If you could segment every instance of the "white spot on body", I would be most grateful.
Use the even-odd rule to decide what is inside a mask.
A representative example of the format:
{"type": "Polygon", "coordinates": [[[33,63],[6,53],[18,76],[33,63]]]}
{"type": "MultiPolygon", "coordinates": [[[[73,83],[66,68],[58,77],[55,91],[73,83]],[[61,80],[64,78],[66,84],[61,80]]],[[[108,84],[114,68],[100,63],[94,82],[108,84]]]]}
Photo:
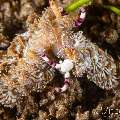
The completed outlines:
{"type": "Polygon", "coordinates": [[[55,68],[58,69],[60,69],[61,65],[62,64],[56,64],[55,68]]]}
{"type": "Polygon", "coordinates": [[[71,71],[72,70],[74,65],[73,64],[72,60],[68,59],[66,59],[66,61],[65,59],[61,65],[61,70],[60,68],[61,72],[65,73],[71,71]]]}
{"type": "Polygon", "coordinates": [[[82,13],[81,13],[80,17],[81,19],[85,19],[86,15],[86,13],[84,12],[82,13]]]}
{"type": "Polygon", "coordinates": [[[42,57],[43,59],[44,60],[47,62],[49,62],[50,61],[47,56],[42,57]]]}
{"type": "Polygon", "coordinates": [[[61,92],[63,92],[67,90],[69,86],[70,85],[66,84],[61,88],[61,92]]]}
{"type": "Polygon", "coordinates": [[[68,72],[65,73],[65,78],[69,78],[70,77],[70,73],[68,72]]]}

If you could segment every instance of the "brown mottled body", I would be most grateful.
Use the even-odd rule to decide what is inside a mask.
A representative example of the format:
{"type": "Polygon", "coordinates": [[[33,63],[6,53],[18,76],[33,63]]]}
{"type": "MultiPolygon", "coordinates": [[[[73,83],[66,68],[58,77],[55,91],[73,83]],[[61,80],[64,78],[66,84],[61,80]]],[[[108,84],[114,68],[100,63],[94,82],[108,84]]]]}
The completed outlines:
{"type": "Polygon", "coordinates": [[[47,65],[47,63],[38,57],[37,56],[37,55],[32,52],[31,52],[29,56],[29,60],[26,60],[25,56],[24,58],[24,52],[26,45],[22,36],[17,36],[19,37],[16,37],[9,48],[7,52],[7,55],[4,55],[2,60],[4,61],[0,64],[0,104],[1,104],[7,107],[14,107],[19,101],[20,103],[19,98],[27,96],[28,93],[35,92],[41,92],[46,89],[47,84],[51,82],[53,80],[54,76],[54,70],[47,65]]]}
{"type": "Polygon", "coordinates": [[[0,68],[1,73],[0,74],[0,104],[9,107],[15,107],[19,95],[20,96],[26,96],[26,92],[42,92],[47,88],[47,84],[53,80],[54,76],[54,70],[39,56],[39,52],[48,51],[51,49],[55,56],[59,58],[68,59],[73,60],[74,66],[73,70],[71,72],[75,78],[80,77],[85,73],[86,73],[89,79],[95,83],[100,87],[106,89],[110,89],[116,87],[117,83],[115,75],[116,75],[116,66],[112,57],[111,57],[87,39],[79,32],[75,34],[71,30],[75,20],[79,13],[67,15],[62,16],[58,8],[52,0],[51,0],[50,4],[50,8],[47,9],[40,18],[34,14],[28,18],[28,24],[29,28],[28,29],[29,35],[26,41],[22,35],[15,38],[8,50],[7,55],[5,56],[0,68]]]}
{"type": "MultiPolygon", "coordinates": [[[[48,8],[38,20],[34,20],[33,24],[37,24],[38,25],[34,27],[34,31],[33,32],[30,28],[31,34],[31,38],[30,38],[28,43],[29,45],[29,49],[36,51],[41,49],[41,51],[48,50],[52,48],[55,53],[61,50],[61,53],[64,54],[64,49],[66,46],[66,49],[70,47],[71,48],[70,44],[71,45],[72,44],[70,40],[70,34],[71,34],[70,30],[73,28],[75,19],[77,18],[79,14],[77,13],[75,14],[71,13],[70,15],[66,15],[62,16],[60,12],[59,7],[51,0],[50,5],[51,5],[50,8],[48,8]]],[[[28,21],[30,19],[29,17],[28,21]]],[[[32,26],[34,25],[29,25],[32,26]]]]}

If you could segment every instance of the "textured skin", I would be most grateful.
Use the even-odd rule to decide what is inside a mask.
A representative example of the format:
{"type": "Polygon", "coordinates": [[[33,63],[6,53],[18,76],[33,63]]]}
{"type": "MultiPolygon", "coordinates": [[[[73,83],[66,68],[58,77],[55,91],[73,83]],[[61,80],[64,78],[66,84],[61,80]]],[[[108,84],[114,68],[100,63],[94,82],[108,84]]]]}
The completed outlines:
{"type": "Polygon", "coordinates": [[[97,46],[94,44],[89,41],[91,40],[86,39],[82,34],[82,32],[77,32],[79,33],[74,34],[73,39],[78,42],[78,46],[76,46],[76,48],[79,52],[78,57],[79,61],[75,63],[75,74],[76,76],[80,76],[86,73],[88,78],[100,87],[104,89],[108,89],[108,90],[113,88],[117,86],[118,84],[116,76],[116,66],[115,62],[112,57],[105,52],[97,46]]]}
{"type": "Polygon", "coordinates": [[[110,89],[116,87],[117,84],[115,74],[116,76],[116,66],[112,57],[107,54],[87,39],[79,32],[73,34],[71,30],[74,24],[74,20],[78,17],[78,14],[61,16],[60,12],[54,3],[50,3],[51,7],[46,10],[40,18],[34,14],[28,17],[28,24],[29,28],[28,29],[29,35],[25,37],[18,35],[13,41],[8,49],[7,54],[3,56],[2,60],[4,60],[0,66],[0,104],[1,104],[7,107],[14,107],[21,96],[26,96],[30,93],[35,91],[36,92],[42,92],[47,88],[47,84],[53,80],[54,76],[54,71],[45,61],[44,62],[40,56],[44,50],[50,57],[53,52],[54,55],[53,60],[58,61],[54,57],[65,59],[69,59],[73,60],[74,65],[74,69],[72,71],[73,77],[81,77],[85,72],[89,79],[95,83],[100,87],[106,89],[110,89]],[[79,46],[74,46],[77,41],[79,42],[79,46]],[[50,49],[52,52],[51,54],[50,49]]]}
{"type": "MultiPolygon", "coordinates": [[[[21,44],[19,36],[18,38],[17,36],[14,41],[12,43],[8,50],[7,55],[4,55],[2,61],[3,61],[0,66],[1,66],[0,69],[1,74],[0,75],[0,103],[5,106],[8,107],[13,107],[17,104],[17,100],[19,100],[20,96],[27,96],[27,94],[33,92],[33,91],[37,92],[41,92],[46,88],[47,84],[51,82],[54,77],[54,70],[49,66],[41,59],[33,54],[34,56],[35,57],[31,56],[28,63],[25,57],[24,59],[23,52],[25,45],[24,47],[22,46],[26,44],[21,44]],[[19,45],[20,46],[19,49],[16,50],[16,49],[19,45]],[[18,39],[19,37],[19,41],[18,43],[18,39]]],[[[21,42],[23,39],[22,37],[21,42]]]]}

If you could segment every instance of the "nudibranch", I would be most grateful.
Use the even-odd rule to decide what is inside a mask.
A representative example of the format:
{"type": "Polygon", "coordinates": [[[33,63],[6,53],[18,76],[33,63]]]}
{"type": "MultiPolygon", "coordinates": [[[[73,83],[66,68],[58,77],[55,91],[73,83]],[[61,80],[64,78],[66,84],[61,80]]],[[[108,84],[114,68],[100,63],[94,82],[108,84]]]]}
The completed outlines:
{"type": "Polygon", "coordinates": [[[53,79],[55,74],[56,69],[64,75],[64,85],[60,88],[54,88],[58,92],[65,92],[69,86],[71,77],[79,78],[86,74],[89,80],[93,81],[97,85],[102,88],[107,90],[115,88],[118,84],[116,76],[116,67],[114,59],[107,53],[105,52],[96,45],[92,43],[89,39],[84,36],[82,31],[75,33],[72,30],[73,27],[76,27],[76,21],[79,17],[80,26],[86,17],[85,8],[81,8],[81,13],[78,11],[71,13],[63,15],[61,13],[62,8],[57,5],[55,1],[50,0],[50,7],[48,7],[41,17],[40,17],[35,14],[29,15],[27,22],[28,27],[28,31],[18,36],[12,41],[10,46],[7,51],[6,55],[2,56],[2,62],[0,65],[0,104],[9,107],[15,107],[17,101],[20,96],[26,96],[27,92],[35,91],[38,92],[42,92],[53,79]]]}

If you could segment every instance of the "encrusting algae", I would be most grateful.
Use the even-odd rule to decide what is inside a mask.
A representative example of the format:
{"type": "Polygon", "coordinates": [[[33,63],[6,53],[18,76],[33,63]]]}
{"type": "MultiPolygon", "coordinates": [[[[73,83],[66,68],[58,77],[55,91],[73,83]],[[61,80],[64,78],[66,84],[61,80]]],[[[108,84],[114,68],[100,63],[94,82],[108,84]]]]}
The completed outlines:
{"type": "Polygon", "coordinates": [[[62,88],[54,88],[58,92],[65,92],[69,86],[70,82],[70,79],[76,79],[82,77],[85,73],[89,80],[93,82],[100,87],[107,90],[115,88],[118,84],[116,76],[116,66],[113,58],[84,36],[82,31],[75,33],[71,31],[75,24],[75,21],[80,15],[79,11],[76,11],[76,13],[71,13],[66,15],[62,15],[60,10],[63,8],[57,6],[53,0],[50,0],[50,7],[48,7],[41,17],[37,16],[35,13],[29,16],[27,21],[28,27],[28,31],[22,34],[16,36],[8,49],[6,54],[2,56],[2,62],[0,65],[0,104],[6,107],[12,107],[17,106],[17,101],[18,103],[20,97],[28,96],[28,93],[36,92],[40,93],[47,89],[48,84],[50,84],[54,78],[56,69],[64,75],[65,82],[62,88]],[[53,55],[53,57],[50,56],[53,55]]]}

